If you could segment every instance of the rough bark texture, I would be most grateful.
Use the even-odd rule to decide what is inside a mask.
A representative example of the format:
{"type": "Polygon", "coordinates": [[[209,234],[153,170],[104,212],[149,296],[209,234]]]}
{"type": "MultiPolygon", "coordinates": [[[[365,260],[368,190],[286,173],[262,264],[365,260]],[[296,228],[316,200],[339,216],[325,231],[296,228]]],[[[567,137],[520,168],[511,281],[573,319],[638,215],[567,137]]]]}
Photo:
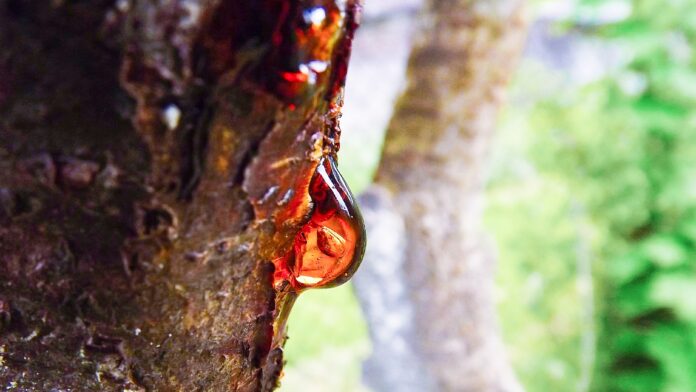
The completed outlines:
{"type": "Polygon", "coordinates": [[[72,390],[233,390],[246,391],[269,390],[275,386],[282,366],[282,350],[272,345],[276,315],[271,260],[286,251],[308,212],[307,184],[321,155],[336,153],[341,90],[358,8],[357,1],[185,0],[52,1],[0,0],[0,388],[27,391],[72,390]],[[325,10],[325,19],[311,27],[303,13],[317,7],[325,10]],[[298,73],[298,65],[320,61],[329,67],[306,70],[298,73]]]}
{"type": "Polygon", "coordinates": [[[524,40],[525,25],[522,18],[522,0],[475,1],[467,0],[430,0],[422,32],[417,38],[409,63],[408,87],[400,100],[388,129],[383,157],[377,176],[375,188],[362,199],[370,241],[362,269],[356,277],[356,286],[367,314],[374,346],[374,356],[366,365],[367,383],[381,391],[396,390],[499,391],[522,390],[507,361],[497,327],[493,297],[494,256],[481,228],[484,167],[487,148],[506,84],[524,40]],[[408,388],[401,385],[392,370],[407,365],[406,377],[415,371],[425,383],[424,387],[408,388]],[[410,299],[400,320],[384,317],[383,310],[393,310],[405,295],[410,299]],[[394,239],[400,230],[404,230],[405,240],[394,239]],[[393,244],[392,250],[376,249],[386,245],[393,244]]]}

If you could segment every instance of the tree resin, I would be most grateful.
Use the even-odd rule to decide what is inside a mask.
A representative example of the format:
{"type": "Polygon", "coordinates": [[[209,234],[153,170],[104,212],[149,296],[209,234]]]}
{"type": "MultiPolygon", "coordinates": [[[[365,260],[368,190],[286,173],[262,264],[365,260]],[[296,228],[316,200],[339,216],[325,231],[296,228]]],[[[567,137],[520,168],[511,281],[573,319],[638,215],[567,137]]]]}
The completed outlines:
{"type": "Polygon", "coordinates": [[[325,157],[319,164],[309,186],[309,192],[313,205],[310,218],[295,237],[293,246],[289,253],[275,260],[274,286],[281,289],[286,282],[297,291],[307,288],[337,286],[347,281],[357,269],[362,259],[365,247],[365,233],[363,220],[354,197],[338,170],[332,157],[325,157]]]}

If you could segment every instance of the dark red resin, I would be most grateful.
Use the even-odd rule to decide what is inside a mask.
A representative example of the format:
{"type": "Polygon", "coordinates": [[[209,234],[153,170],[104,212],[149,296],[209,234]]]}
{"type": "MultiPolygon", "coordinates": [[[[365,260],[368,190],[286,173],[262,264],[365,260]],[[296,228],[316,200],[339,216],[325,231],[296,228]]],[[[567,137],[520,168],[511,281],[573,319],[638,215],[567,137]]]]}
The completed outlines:
{"type": "Polygon", "coordinates": [[[293,247],[289,253],[275,260],[274,286],[280,290],[288,284],[297,291],[307,288],[337,286],[347,281],[357,269],[362,259],[365,247],[365,233],[363,220],[356,202],[347,185],[337,169],[332,157],[324,157],[318,166],[309,186],[309,191],[313,206],[310,218],[295,237],[293,247]]]}
{"type": "Polygon", "coordinates": [[[334,54],[334,48],[340,36],[343,19],[341,11],[334,1],[314,1],[312,5],[289,11],[294,19],[293,28],[277,38],[278,43],[282,43],[274,55],[274,61],[279,69],[278,78],[271,78],[273,90],[285,100],[292,103],[310,96],[326,75],[330,73],[331,59],[334,54]]]}

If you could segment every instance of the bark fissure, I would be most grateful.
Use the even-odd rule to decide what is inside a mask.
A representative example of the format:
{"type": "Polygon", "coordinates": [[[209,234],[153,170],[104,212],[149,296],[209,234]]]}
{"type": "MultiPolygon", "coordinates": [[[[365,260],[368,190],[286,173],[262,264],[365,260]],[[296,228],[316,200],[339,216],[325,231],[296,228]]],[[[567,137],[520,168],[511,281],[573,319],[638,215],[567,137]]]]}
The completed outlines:
{"type": "Polygon", "coordinates": [[[271,390],[276,386],[282,366],[282,349],[273,346],[276,312],[272,259],[290,246],[293,237],[307,217],[306,186],[323,154],[327,125],[337,114],[329,76],[348,53],[335,45],[355,27],[342,22],[346,15],[356,11],[357,3],[311,30],[315,35],[300,45],[291,40],[298,34],[306,34],[301,11],[309,6],[338,10],[335,1],[291,2],[279,12],[275,1],[151,0],[43,3],[25,0],[0,0],[0,210],[0,385],[25,390],[77,389],[82,390],[271,390]],[[317,74],[314,83],[288,84],[281,76],[296,64],[278,63],[279,48],[293,55],[318,56],[329,64],[326,74],[317,74]]]}

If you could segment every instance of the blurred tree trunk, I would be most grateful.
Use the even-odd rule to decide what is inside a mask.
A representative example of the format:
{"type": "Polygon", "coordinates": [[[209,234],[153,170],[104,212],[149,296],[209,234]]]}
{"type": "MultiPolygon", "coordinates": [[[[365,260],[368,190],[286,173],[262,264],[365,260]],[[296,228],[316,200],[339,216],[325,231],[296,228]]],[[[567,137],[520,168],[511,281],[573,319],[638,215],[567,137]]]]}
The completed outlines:
{"type": "Polygon", "coordinates": [[[308,213],[307,184],[322,154],[336,152],[338,140],[337,116],[358,5],[357,1],[193,0],[44,1],[0,0],[0,388],[25,391],[74,390],[246,391],[269,390],[275,387],[282,365],[282,351],[271,342],[282,341],[283,330],[273,331],[276,314],[271,259],[284,252],[308,213]]]}
{"type": "Polygon", "coordinates": [[[427,4],[422,31],[416,37],[409,64],[407,89],[399,100],[388,129],[383,156],[374,185],[362,198],[370,242],[362,269],[356,277],[356,287],[367,316],[374,347],[373,355],[365,365],[366,380],[375,390],[517,391],[521,388],[507,360],[499,333],[493,296],[494,262],[493,250],[481,229],[482,200],[487,149],[509,75],[513,72],[525,35],[521,0],[432,0],[427,4]]]}

